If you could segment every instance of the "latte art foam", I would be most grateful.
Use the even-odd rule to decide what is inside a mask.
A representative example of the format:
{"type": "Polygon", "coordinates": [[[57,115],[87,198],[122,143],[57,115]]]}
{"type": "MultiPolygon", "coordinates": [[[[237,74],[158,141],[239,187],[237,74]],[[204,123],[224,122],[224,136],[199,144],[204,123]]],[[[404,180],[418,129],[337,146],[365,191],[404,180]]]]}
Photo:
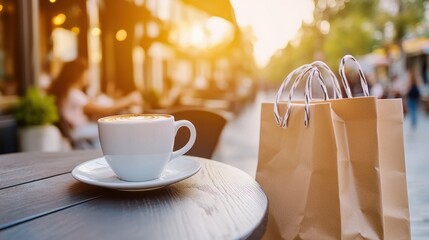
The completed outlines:
{"type": "Polygon", "coordinates": [[[125,115],[121,115],[106,117],[99,120],[101,121],[108,122],[127,121],[149,121],[158,120],[167,119],[171,116],[166,115],[152,114],[127,114],[125,115]]]}

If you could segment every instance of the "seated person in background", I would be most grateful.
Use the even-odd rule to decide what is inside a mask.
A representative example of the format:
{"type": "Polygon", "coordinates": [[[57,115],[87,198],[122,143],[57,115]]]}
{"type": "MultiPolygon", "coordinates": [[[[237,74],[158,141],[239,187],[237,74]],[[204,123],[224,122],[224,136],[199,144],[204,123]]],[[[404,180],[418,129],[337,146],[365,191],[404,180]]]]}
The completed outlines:
{"type": "Polygon", "coordinates": [[[57,78],[53,81],[48,90],[49,93],[55,96],[60,115],[63,119],[71,128],[70,135],[72,139],[88,139],[92,141],[97,148],[98,144],[98,130],[96,122],[90,121],[95,117],[99,117],[118,113],[133,105],[139,105],[143,103],[140,95],[137,91],[120,98],[109,101],[99,101],[95,98],[91,98],[85,94],[85,89],[88,85],[87,68],[86,60],[78,59],[64,64],[57,78]]]}

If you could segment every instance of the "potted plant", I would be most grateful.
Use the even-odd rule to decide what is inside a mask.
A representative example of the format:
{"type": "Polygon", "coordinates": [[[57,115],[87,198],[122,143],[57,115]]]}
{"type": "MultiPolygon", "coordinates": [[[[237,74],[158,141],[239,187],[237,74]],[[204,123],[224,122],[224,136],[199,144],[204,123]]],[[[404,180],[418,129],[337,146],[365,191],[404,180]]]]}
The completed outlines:
{"type": "Polygon", "coordinates": [[[58,128],[53,125],[58,119],[58,113],[54,97],[46,94],[39,89],[30,86],[27,90],[24,96],[20,97],[13,109],[13,113],[19,128],[19,135],[20,151],[56,151],[61,150],[62,142],[62,136],[58,128]]]}

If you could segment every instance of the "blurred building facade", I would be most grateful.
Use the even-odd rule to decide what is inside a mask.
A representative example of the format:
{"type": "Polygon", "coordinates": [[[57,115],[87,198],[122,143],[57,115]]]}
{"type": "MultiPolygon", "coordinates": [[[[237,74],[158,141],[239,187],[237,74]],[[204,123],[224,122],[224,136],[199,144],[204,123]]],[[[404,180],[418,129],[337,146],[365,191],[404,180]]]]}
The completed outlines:
{"type": "Polygon", "coordinates": [[[233,89],[243,81],[249,81],[253,66],[252,47],[249,39],[241,32],[236,23],[233,9],[228,1],[164,0],[26,0],[8,1],[0,0],[0,97],[19,95],[31,84],[45,89],[55,77],[64,62],[80,57],[88,60],[89,66],[90,85],[89,94],[106,93],[112,96],[124,94],[136,89],[145,92],[152,92],[159,96],[166,95],[174,88],[179,88],[185,92],[190,89],[207,89],[212,86],[221,89],[233,89]]]}

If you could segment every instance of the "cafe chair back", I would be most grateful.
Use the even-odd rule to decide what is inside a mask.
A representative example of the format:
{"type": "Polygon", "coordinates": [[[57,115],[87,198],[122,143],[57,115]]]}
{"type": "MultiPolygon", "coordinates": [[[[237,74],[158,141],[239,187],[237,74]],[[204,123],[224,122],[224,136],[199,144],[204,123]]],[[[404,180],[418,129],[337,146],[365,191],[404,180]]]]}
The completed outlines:
{"type": "MultiPolygon", "coordinates": [[[[196,156],[206,158],[211,158],[217,146],[219,139],[227,121],[226,117],[220,111],[201,109],[184,109],[171,112],[169,113],[174,116],[176,121],[179,120],[187,120],[191,121],[194,125],[196,129],[197,135],[196,140],[193,146],[186,154],[187,155],[196,156]]],[[[189,138],[189,130],[182,128],[178,130],[175,141],[174,150],[179,149],[185,145],[189,138]]]]}

